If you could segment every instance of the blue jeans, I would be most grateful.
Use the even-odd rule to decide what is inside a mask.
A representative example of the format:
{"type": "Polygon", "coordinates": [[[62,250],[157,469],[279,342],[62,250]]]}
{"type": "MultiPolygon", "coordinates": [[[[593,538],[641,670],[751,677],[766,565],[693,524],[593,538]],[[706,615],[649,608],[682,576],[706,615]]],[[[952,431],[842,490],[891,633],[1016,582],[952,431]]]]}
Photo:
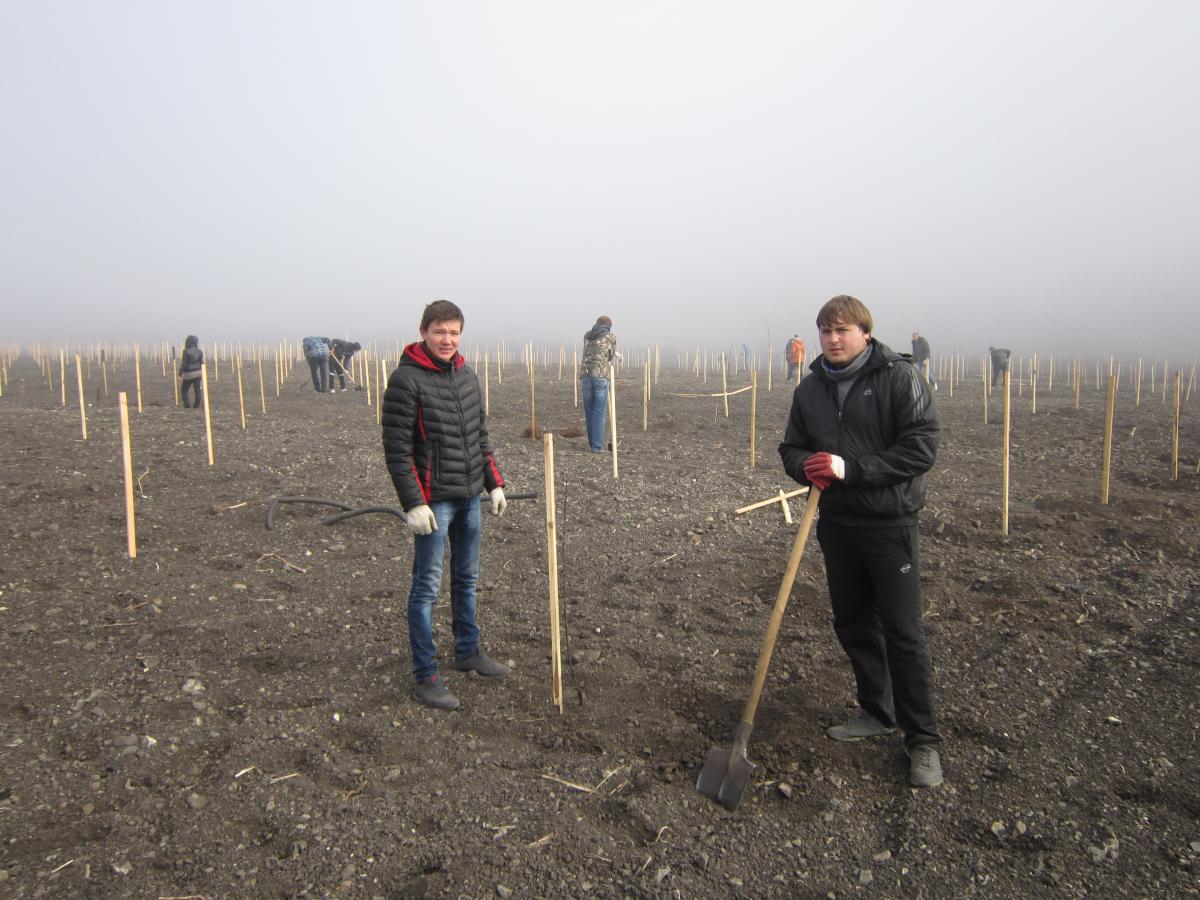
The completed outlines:
{"type": "Polygon", "coordinates": [[[412,580],[408,603],[408,622],[413,674],[419,681],[438,671],[437,655],[432,636],[432,608],[437,599],[441,583],[446,541],[450,542],[452,627],[457,659],[471,656],[478,650],[479,632],[476,622],[476,586],[478,582],[481,529],[481,498],[477,495],[469,498],[428,503],[437,521],[437,530],[428,535],[415,535],[412,580]]]}
{"type": "Polygon", "coordinates": [[[313,382],[314,390],[318,392],[326,392],[328,388],[329,378],[329,360],[326,355],[325,357],[307,357],[313,382]]]}
{"type": "Polygon", "coordinates": [[[595,453],[604,449],[609,383],[607,378],[584,375],[581,379],[581,384],[587,432],[590,449],[595,453]]]}

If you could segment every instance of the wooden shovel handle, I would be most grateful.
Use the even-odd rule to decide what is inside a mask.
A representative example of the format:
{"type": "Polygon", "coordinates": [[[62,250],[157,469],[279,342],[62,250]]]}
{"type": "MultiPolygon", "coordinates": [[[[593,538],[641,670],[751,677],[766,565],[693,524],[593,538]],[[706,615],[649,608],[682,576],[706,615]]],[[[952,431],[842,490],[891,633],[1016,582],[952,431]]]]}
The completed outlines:
{"type": "Polygon", "coordinates": [[[822,491],[814,485],[809,494],[796,539],[777,596],[762,648],[757,663],[752,687],[742,717],[742,722],[749,726],[753,725],[758,703],[764,686],[775,644],[782,620],[811,529],[822,491]]]}

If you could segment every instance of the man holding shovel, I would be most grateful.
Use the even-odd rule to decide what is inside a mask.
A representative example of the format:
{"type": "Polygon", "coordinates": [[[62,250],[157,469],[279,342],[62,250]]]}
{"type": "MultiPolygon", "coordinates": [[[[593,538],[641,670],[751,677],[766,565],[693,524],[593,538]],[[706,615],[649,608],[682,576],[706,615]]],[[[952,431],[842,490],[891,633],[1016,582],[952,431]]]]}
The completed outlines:
{"type": "Polygon", "coordinates": [[[891,734],[899,724],[910,759],[910,782],[918,788],[942,784],[931,660],[923,628],[920,594],[917,514],[924,504],[926,475],[935,461],[940,428],[928,382],[903,357],[872,337],[873,322],[869,310],[856,298],[841,294],[824,304],[817,317],[822,353],[809,367],[816,377],[804,379],[795,389],[785,439],[779,448],[786,472],[798,482],[822,489],[817,531],[826,566],[835,632],[850,660],[856,677],[859,713],[847,722],[826,729],[833,740],[851,741],[891,734]]]}

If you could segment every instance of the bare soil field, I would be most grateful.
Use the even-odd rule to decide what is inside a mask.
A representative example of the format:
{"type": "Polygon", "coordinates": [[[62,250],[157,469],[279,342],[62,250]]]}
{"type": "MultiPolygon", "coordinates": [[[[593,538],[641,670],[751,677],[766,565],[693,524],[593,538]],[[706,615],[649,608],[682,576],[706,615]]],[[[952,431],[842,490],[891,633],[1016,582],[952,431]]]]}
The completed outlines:
{"type": "MultiPolygon", "coordinates": [[[[998,397],[984,425],[978,378],[937,396],[945,431],[922,522],[922,579],[945,745],[943,787],[913,791],[899,736],[846,746],[826,739],[822,729],[853,711],[852,673],[832,632],[820,550],[812,538],[792,595],[748,752],[760,776],[733,814],[696,793],[695,779],[710,747],[730,745],[796,528],[774,506],[735,516],[734,509],[793,488],[776,455],[791,395],[786,385],[758,391],[758,466],[749,467],[749,392],[731,398],[729,418],[696,377],[664,367],[643,432],[640,369],[619,378],[620,476],[580,438],[556,437],[560,586],[565,637],[565,713],[552,708],[544,501],[513,501],[501,519],[485,515],[479,618],[486,650],[515,669],[503,683],[446,673],[463,707],[448,714],[412,702],[405,614],[412,544],[401,519],[376,513],[325,526],[330,507],[282,504],[266,529],[267,501],[280,494],[329,497],[357,505],[396,504],[366,393],[314,394],[302,365],[261,413],[255,374],[249,374],[245,432],[229,367],[211,384],[216,465],[207,465],[203,413],[175,408],[170,381],[146,364],[143,411],[132,415],[139,555],[126,554],[116,391],[134,391],[131,366],[110,373],[107,398],[92,367],[86,442],[73,392],[65,408],[28,355],[14,362],[0,405],[4,553],[0,557],[0,894],[9,897],[1077,897],[1179,897],[1200,886],[1200,644],[1197,633],[1200,427],[1195,397],[1184,407],[1181,479],[1170,481],[1170,405],[1122,380],[1116,415],[1111,504],[1098,504],[1105,395],[1089,379],[1078,411],[1065,381],[1013,400],[1011,535],[1000,535],[1001,467],[998,397]]],[[[529,382],[520,364],[491,386],[490,429],[510,490],[544,493],[542,444],[521,435],[528,424],[529,382]]],[[[555,367],[538,373],[538,424],[555,432],[583,421],[555,367]]],[[[435,610],[435,638],[450,652],[448,602],[435,610]]]]}

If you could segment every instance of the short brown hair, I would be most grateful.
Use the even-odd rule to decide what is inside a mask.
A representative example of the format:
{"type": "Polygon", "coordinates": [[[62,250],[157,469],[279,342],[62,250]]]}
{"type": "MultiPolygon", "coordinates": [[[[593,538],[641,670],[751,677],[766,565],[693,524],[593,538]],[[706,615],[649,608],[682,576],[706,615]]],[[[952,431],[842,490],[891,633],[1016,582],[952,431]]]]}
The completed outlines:
{"type": "Polygon", "coordinates": [[[424,331],[434,322],[458,321],[461,327],[465,327],[465,319],[460,308],[450,300],[439,299],[433,301],[426,306],[422,316],[420,330],[424,331]]]}
{"type": "Polygon", "coordinates": [[[612,326],[612,320],[607,316],[601,315],[603,316],[598,317],[595,324],[597,325],[612,326]]]}
{"type": "Polygon", "coordinates": [[[838,295],[826,302],[819,312],[816,321],[818,328],[829,326],[839,323],[856,324],[866,333],[870,334],[873,330],[873,320],[870,312],[861,301],[851,295],[838,295]]]}

